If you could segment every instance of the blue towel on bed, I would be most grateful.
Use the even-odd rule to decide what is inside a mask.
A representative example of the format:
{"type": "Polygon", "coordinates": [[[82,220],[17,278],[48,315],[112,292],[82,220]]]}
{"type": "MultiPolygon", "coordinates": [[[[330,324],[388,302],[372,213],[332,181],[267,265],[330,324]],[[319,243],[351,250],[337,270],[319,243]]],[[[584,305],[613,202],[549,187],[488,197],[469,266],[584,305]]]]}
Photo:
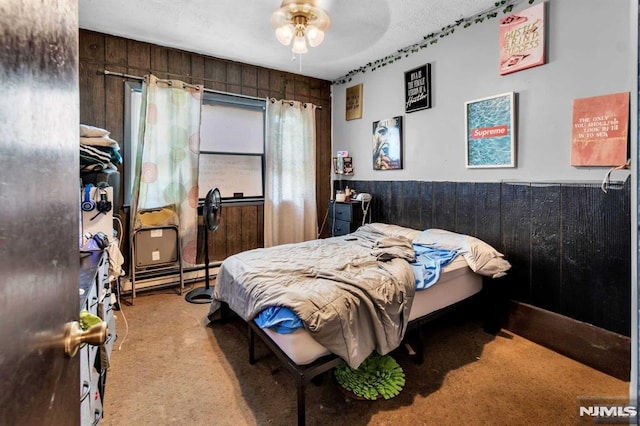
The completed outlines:
{"type": "Polygon", "coordinates": [[[414,273],[416,285],[416,290],[422,290],[427,288],[436,283],[440,277],[441,269],[455,259],[458,254],[455,250],[436,249],[420,245],[415,244],[413,245],[416,255],[416,261],[411,263],[414,273]]]}
{"type": "MultiPolygon", "coordinates": [[[[416,261],[411,264],[414,272],[416,285],[416,290],[420,290],[425,289],[436,283],[440,277],[441,269],[452,261],[458,255],[457,251],[444,250],[432,248],[414,244],[414,249],[416,253],[416,261]]],[[[303,327],[303,323],[295,313],[287,307],[273,306],[265,309],[257,315],[254,320],[259,327],[264,328],[270,328],[278,333],[285,334],[291,333],[298,328],[303,327]]]]}
{"type": "Polygon", "coordinates": [[[303,326],[303,324],[295,312],[288,308],[279,306],[274,306],[272,307],[268,307],[259,313],[254,320],[260,328],[270,328],[275,331],[282,334],[288,334],[303,326]]]}

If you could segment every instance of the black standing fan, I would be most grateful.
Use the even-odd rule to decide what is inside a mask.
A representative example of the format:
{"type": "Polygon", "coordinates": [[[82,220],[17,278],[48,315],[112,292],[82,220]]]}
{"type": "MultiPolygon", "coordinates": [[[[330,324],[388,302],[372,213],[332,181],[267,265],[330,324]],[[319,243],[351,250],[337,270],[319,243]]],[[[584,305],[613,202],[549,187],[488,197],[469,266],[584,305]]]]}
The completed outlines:
{"type": "Polygon", "coordinates": [[[213,289],[210,288],[209,267],[209,252],[208,235],[210,231],[216,231],[219,225],[221,214],[221,197],[218,188],[212,188],[207,194],[204,203],[203,211],[204,233],[205,267],[205,288],[196,288],[187,293],[185,298],[188,302],[195,303],[210,303],[213,298],[213,289]]]}

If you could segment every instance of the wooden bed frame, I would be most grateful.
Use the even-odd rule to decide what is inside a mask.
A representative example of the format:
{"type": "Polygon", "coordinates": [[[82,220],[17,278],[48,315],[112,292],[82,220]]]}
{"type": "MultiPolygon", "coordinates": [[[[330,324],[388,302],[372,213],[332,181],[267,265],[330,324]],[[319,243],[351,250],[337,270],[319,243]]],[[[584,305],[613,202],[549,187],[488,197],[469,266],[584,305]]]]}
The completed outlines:
{"type": "MultiPolygon", "coordinates": [[[[299,426],[305,426],[305,394],[306,384],[316,377],[341,364],[343,360],[336,355],[330,354],[317,359],[309,364],[301,365],[295,363],[254,321],[248,321],[249,339],[249,361],[252,366],[257,362],[255,354],[255,336],[259,337],[278,358],[284,366],[293,376],[296,382],[297,402],[297,417],[299,426]]],[[[409,322],[408,329],[417,329],[418,333],[417,347],[413,348],[417,354],[413,357],[418,364],[422,364],[424,359],[423,326],[441,316],[462,307],[480,300],[484,315],[484,330],[491,334],[496,334],[500,329],[503,323],[502,319],[506,313],[506,298],[500,297],[498,286],[483,278],[482,290],[476,294],[409,322]]],[[[221,317],[223,321],[231,316],[232,311],[225,302],[221,302],[221,317]]]]}

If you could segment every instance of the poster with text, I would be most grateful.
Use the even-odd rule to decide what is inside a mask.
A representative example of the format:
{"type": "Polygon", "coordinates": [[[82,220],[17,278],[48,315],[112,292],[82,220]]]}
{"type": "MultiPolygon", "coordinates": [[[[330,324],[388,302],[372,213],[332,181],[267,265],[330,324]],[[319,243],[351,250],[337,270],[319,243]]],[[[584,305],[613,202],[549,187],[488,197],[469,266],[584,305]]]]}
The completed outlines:
{"type": "Polygon", "coordinates": [[[346,104],[345,117],[347,121],[362,118],[362,108],[363,84],[361,83],[346,89],[346,104]]]}
{"type": "Polygon", "coordinates": [[[465,107],[465,126],[466,138],[465,151],[467,168],[515,167],[515,92],[506,93],[466,102],[465,107]]]}
{"type": "Polygon", "coordinates": [[[540,65],[545,64],[545,2],[516,13],[506,16],[500,20],[500,76],[540,65]]]}
{"type": "Polygon", "coordinates": [[[405,72],[405,112],[409,113],[410,112],[431,108],[431,73],[430,64],[426,64],[412,70],[405,72]]]}
{"type": "Polygon", "coordinates": [[[628,156],[629,92],[578,99],[573,100],[572,140],[571,151],[571,166],[618,166],[626,163],[628,156]]]}

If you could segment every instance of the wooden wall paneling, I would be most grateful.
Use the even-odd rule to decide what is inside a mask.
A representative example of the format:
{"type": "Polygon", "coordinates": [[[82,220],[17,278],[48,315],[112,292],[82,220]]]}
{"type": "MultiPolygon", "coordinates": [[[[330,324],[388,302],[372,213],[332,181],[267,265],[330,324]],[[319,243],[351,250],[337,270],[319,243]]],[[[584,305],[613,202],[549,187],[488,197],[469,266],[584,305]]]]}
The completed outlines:
{"type": "Polygon", "coordinates": [[[168,78],[182,81],[186,83],[191,83],[191,54],[183,51],[172,49],[167,49],[167,70],[169,74],[168,78]]]}
{"type": "MultiPolygon", "coordinates": [[[[124,130],[122,123],[124,111],[124,87],[123,79],[112,76],[105,76],[105,128],[111,132],[110,136],[118,142],[122,153],[124,152],[123,135],[124,130]]],[[[105,60],[110,71],[116,72],[127,73],[127,44],[125,39],[114,37],[106,37],[105,42],[105,60]]],[[[120,194],[124,194],[124,179],[120,179],[120,187],[116,189],[120,194]]],[[[114,206],[114,214],[118,215],[120,211],[121,205],[119,206],[114,206]]],[[[123,177],[123,165],[117,167],[123,177]]],[[[119,200],[121,204],[124,197],[120,195],[119,200]]]]}
{"type": "MultiPolygon", "coordinates": [[[[109,76],[105,78],[105,121],[106,127],[111,133],[111,137],[121,143],[123,140],[123,128],[122,124],[124,111],[124,84],[122,79],[114,76],[109,76]]],[[[127,45],[126,40],[116,37],[106,37],[105,42],[105,66],[110,71],[125,73],[127,72],[127,45]]]]}
{"type": "Polygon", "coordinates": [[[390,205],[391,195],[391,186],[389,181],[377,181],[370,183],[371,187],[370,194],[372,195],[372,199],[370,207],[372,210],[372,214],[373,222],[391,223],[391,220],[389,212],[394,206],[390,205]]]}
{"type": "Polygon", "coordinates": [[[79,53],[80,57],[79,68],[80,108],[80,123],[105,128],[105,107],[104,103],[105,97],[104,76],[101,72],[103,69],[105,57],[104,37],[101,33],[87,32],[85,36],[79,40],[79,53]]]}
{"type": "Polygon", "coordinates": [[[269,86],[271,95],[269,96],[278,99],[284,99],[286,95],[285,92],[286,84],[286,80],[285,73],[281,71],[275,70],[270,70],[270,81],[269,86]]]}
{"type": "Polygon", "coordinates": [[[192,76],[191,83],[193,84],[202,85],[203,87],[207,87],[204,80],[205,76],[205,57],[194,53],[191,57],[191,72],[192,76]]]}
{"type": "Polygon", "coordinates": [[[477,206],[475,190],[475,184],[466,182],[457,182],[455,193],[456,198],[455,219],[455,232],[471,235],[476,235],[476,206],[477,206]]]}
{"type": "Polygon", "coordinates": [[[372,197],[371,204],[370,202],[368,217],[370,217],[372,222],[380,221],[380,207],[384,204],[380,196],[377,192],[376,181],[359,181],[355,180],[350,182],[356,192],[360,192],[369,193],[372,197]]]}
{"type": "Polygon", "coordinates": [[[258,247],[257,230],[258,225],[262,226],[262,223],[258,224],[257,215],[257,206],[245,206],[240,208],[241,210],[241,250],[244,251],[253,249],[258,247]]]}
{"type": "Polygon", "coordinates": [[[331,133],[323,130],[331,127],[331,110],[324,107],[316,110],[316,197],[319,225],[321,225],[324,215],[327,210],[327,202],[331,197],[332,192],[331,187],[332,183],[331,179],[332,163],[331,140],[331,133]]]}
{"type": "Polygon", "coordinates": [[[223,206],[221,218],[218,229],[216,231],[209,234],[209,239],[210,261],[223,261],[228,256],[226,244],[227,222],[227,209],[223,206]]]}
{"type": "Polygon", "coordinates": [[[433,182],[433,202],[432,223],[432,227],[453,231],[455,229],[456,207],[456,182],[433,182]]]}
{"type": "MultiPolygon", "coordinates": [[[[107,77],[97,72],[105,69],[143,77],[150,72],[160,78],[172,78],[199,83],[203,80],[206,88],[233,93],[242,93],[243,87],[257,92],[245,93],[255,97],[260,87],[260,96],[272,96],[280,99],[287,98],[286,94],[293,93],[288,99],[293,99],[308,102],[308,96],[294,94],[294,82],[299,78],[298,91],[306,92],[305,86],[317,85],[315,91],[320,97],[312,101],[323,108],[317,112],[318,155],[316,162],[318,173],[318,203],[325,204],[330,197],[331,155],[331,103],[329,82],[269,69],[246,65],[169,48],[80,29],[80,73],[81,121],[109,129],[114,137],[122,138],[124,130],[124,92],[122,80],[112,76],[107,77]]],[[[232,208],[224,216],[219,230],[210,234],[210,259],[222,260],[230,254],[229,249],[236,252],[240,250],[243,244],[240,237],[245,231],[240,215],[236,219],[232,208]],[[231,237],[227,247],[227,232],[231,237]]],[[[249,233],[255,232],[258,242],[262,247],[264,238],[263,221],[263,206],[259,205],[256,212],[256,228],[249,233]]],[[[123,218],[123,223],[128,226],[128,220],[123,218]]],[[[124,174],[120,182],[124,186],[124,174]]]]}
{"type": "Polygon", "coordinates": [[[372,197],[371,203],[369,209],[372,222],[385,222],[389,219],[385,216],[386,206],[388,203],[388,199],[386,196],[386,192],[387,182],[381,181],[361,181],[359,182],[352,182],[356,191],[369,193],[372,197]]]}
{"type": "Polygon", "coordinates": [[[501,184],[497,183],[475,183],[476,221],[476,232],[474,236],[481,239],[494,247],[499,251],[504,252],[503,243],[501,237],[501,184]]]}
{"type": "Polygon", "coordinates": [[[260,67],[258,67],[257,70],[256,84],[257,88],[257,96],[264,98],[270,97],[270,73],[268,69],[260,67]]]}
{"type": "Polygon", "coordinates": [[[250,65],[242,65],[241,71],[242,73],[241,78],[242,90],[242,94],[248,96],[253,96],[255,97],[259,94],[257,89],[258,85],[257,81],[258,75],[258,70],[256,66],[250,65]]]}
{"type": "Polygon", "coordinates": [[[105,41],[105,35],[90,31],[85,31],[82,38],[79,39],[79,43],[78,50],[80,62],[90,62],[98,64],[102,64],[105,59],[105,51],[104,47],[105,41]]]}
{"type": "Polygon", "coordinates": [[[282,98],[289,100],[295,99],[295,75],[290,73],[284,73],[284,97],[282,98]]]}
{"type": "Polygon", "coordinates": [[[132,75],[143,76],[148,73],[151,67],[151,51],[149,43],[144,43],[132,40],[127,40],[127,67],[128,65],[127,73],[132,75]]]}
{"type": "Polygon", "coordinates": [[[387,214],[387,222],[393,224],[400,224],[405,216],[405,208],[406,204],[405,199],[405,195],[403,191],[403,181],[390,181],[389,184],[389,200],[385,203],[387,214]]]}
{"type": "Polygon", "coordinates": [[[233,62],[228,62],[226,66],[227,70],[226,81],[227,84],[226,91],[231,93],[242,94],[242,68],[241,64],[233,62]]]}
{"type": "Polygon", "coordinates": [[[627,303],[630,290],[630,263],[620,259],[629,249],[631,241],[617,235],[621,226],[624,234],[624,220],[617,222],[615,209],[623,210],[622,206],[615,201],[620,192],[614,191],[604,194],[597,185],[582,186],[562,185],[563,210],[562,233],[563,256],[562,260],[563,290],[568,297],[562,298],[565,302],[561,313],[582,321],[598,324],[610,330],[628,335],[627,320],[631,306],[627,303]]]}
{"type": "Polygon", "coordinates": [[[225,82],[226,80],[226,64],[220,60],[212,58],[205,58],[204,69],[205,82],[205,86],[210,89],[218,91],[226,91],[226,86],[225,82]]]}
{"type": "Polygon", "coordinates": [[[226,226],[226,255],[229,256],[238,253],[242,251],[242,207],[233,206],[225,208],[226,226]]]}
{"type": "Polygon", "coordinates": [[[602,248],[599,252],[601,269],[600,274],[603,278],[602,285],[596,288],[595,301],[600,299],[601,303],[595,302],[593,323],[602,324],[604,328],[629,336],[631,332],[631,301],[630,297],[632,281],[631,270],[631,259],[629,255],[629,249],[632,245],[630,228],[631,220],[631,183],[629,177],[623,188],[615,189],[609,189],[606,194],[595,188],[600,204],[599,211],[604,217],[601,233],[597,234],[602,248]]]}
{"type": "Polygon", "coordinates": [[[326,99],[327,97],[325,93],[325,82],[321,80],[315,79],[310,79],[309,84],[309,96],[312,98],[322,99],[326,99]]]}
{"type": "Polygon", "coordinates": [[[254,87],[248,87],[242,86],[240,94],[247,96],[258,97],[258,89],[254,87]]]}
{"type": "Polygon", "coordinates": [[[127,40],[120,37],[110,36],[105,36],[105,52],[104,57],[105,65],[109,67],[118,67],[118,69],[123,70],[118,72],[126,72],[127,60],[127,40]]]}
{"type": "Polygon", "coordinates": [[[105,36],[104,41],[104,59],[105,65],[109,70],[116,69],[120,72],[127,73],[127,40],[120,37],[105,36]]]}
{"type": "Polygon", "coordinates": [[[530,214],[530,184],[502,184],[502,202],[501,207],[502,235],[504,252],[512,266],[505,279],[508,283],[507,287],[511,293],[513,299],[529,303],[531,297],[531,288],[530,273],[531,267],[530,234],[531,221],[530,214]]]}
{"type": "Polygon", "coordinates": [[[419,189],[419,195],[420,199],[419,208],[419,220],[416,229],[423,230],[427,229],[432,228],[433,208],[433,186],[432,182],[420,182],[419,189]]]}
{"type": "Polygon", "coordinates": [[[310,85],[309,78],[307,77],[296,76],[294,80],[294,99],[299,100],[303,102],[310,102],[310,85]]]}
{"type": "Polygon", "coordinates": [[[256,220],[257,222],[256,235],[258,247],[264,247],[264,205],[262,204],[257,206],[256,211],[256,220]]]}
{"type": "Polygon", "coordinates": [[[403,200],[403,217],[399,218],[398,223],[400,225],[416,229],[421,229],[420,219],[421,207],[421,203],[420,182],[416,181],[404,181],[401,185],[401,189],[403,200]]]}
{"type": "Polygon", "coordinates": [[[389,181],[391,199],[388,204],[388,222],[398,225],[402,225],[406,220],[410,213],[406,210],[410,208],[405,197],[407,195],[404,191],[405,185],[405,181],[389,181]]]}
{"type": "Polygon", "coordinates": [[[418,229],[439,228],[453,215],[457,233],[475,227],[474,235],[501,251],[512,265],[506,277],[500,279],[500,285],[508,292],[511,299],[524,303],[532,303],[541,308],[624,335],[630,335],[630,303],[631,263],[629,252],[631,246],[630,225],[631,204],[629,181],[621,189],[610,189],[608,194],[602,193],[598,185],[584,185],[487,183],[408,182],[337,180],[333,182],[333,188],[343,188],[348,184],[360,192],[369,192],[374,196],[371,208],[374,222],[399,223],[418,229]],[[460,210],[472,211],[475,205],[475,216],[460,210]],[[419,198],[408,195],[419,191],[419,198]]]}
{"type": "Polygon", "coordinates": [[[599,256],[599,248],[598,233],[596,229],[602,222],[600,212],[594,210],[593,206],[594,202],[593,191],[584,186],[570,185],[562,185],[563,210],[562,233],[562,255],[563,290],[566,295],[573,295],[568,299],[563,297],[562,313],[571,317],[582,321],[589,322],[593,302],[595,287],[601,285],[598,281],[598,273],[599,259],[593,256],[599,256]],[[591,259],[588,263],[580,259],[591,259]]]}
{"type": "Polygon", "coordinates": [[[172,77],[167,74],[168,68],[168,53],[169,49],[160,46],[156,46],[152,45],[150,48],[150,60],[151,72],[157,77],[162,79],[166,79],[172,77]]]}
{"type": "Polygon", "coordinates": [[[105,122],[105,76],[99,72],[102,67],[96,64],[88,62],[81,62],[79,66],[80,96],[80,123],[103,128],[106,127],[105,122]]]}
{"type": "Polygon", "coordinates": [[[561,212],[561,196],[560,185],[551,185],[537,186],[533,185],[531,189],[531,277],[532,287],[531,302],[539,307],[556,312],[561,311],[563,292],[561,266],[561,223],[562,219],[561,212]]]}

